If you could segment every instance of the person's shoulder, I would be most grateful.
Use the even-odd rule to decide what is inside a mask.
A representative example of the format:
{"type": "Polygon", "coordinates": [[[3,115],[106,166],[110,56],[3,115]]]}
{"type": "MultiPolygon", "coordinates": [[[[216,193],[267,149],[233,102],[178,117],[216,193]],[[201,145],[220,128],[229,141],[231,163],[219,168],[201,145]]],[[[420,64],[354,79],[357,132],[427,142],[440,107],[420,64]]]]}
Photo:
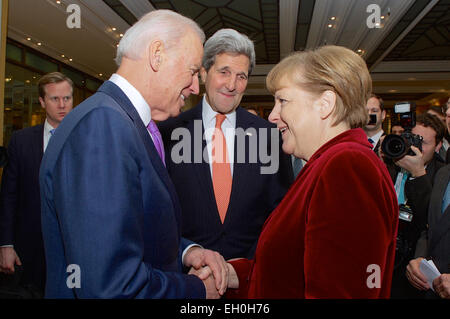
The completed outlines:
{"type": "Polygon", "coordinates": [[[43,124],[39,124],[34,126],[28,127],[18,130],[14,131],[11,136],[11,140],[20,139],[26,139],[36,133],[43,132],[43,124]]]}
{"type": "Polygon", "coordinates": [[[201,110],[198,105],[195,107],[180,113],[179,115],[175,117],[171,117],[166,120],[162,121],[158,123],[158,129],[160,130],[161,134],[171,131],[176,128],[184,125],[184,124],[194,120],[194,119],[199,118],[201,121],[201,110]]]}
{"type": "Polygon", "coordinates": [[[245,109],[239,106],[236,110],[237,116],[242,117],[243,121],[242,122],[250,123],[250,127],[259,128],[276,128],[276,125],[259,116],[253,114],[249,112],[245,109]]]}

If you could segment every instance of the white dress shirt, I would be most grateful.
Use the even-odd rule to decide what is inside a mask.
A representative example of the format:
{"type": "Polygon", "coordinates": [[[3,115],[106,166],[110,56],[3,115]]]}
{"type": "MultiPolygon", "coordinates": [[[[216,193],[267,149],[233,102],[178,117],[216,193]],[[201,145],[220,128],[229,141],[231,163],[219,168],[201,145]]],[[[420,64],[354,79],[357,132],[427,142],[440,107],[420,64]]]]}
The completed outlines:
{"type": "MultiPolygon", "coordinates": [[[[206,94],[203,98],[202,119],[205,132],[205,138],[207,147],[210,169],[211,175],[212,177],[212,138],[214,131],[216,123],[216,116],[218,113],[213,110],[207,101],[206,94]]],[[[225,137],[227,146],[228,158],[230,164],[231,172],[231,176],[233,176],[234,152],[235,133],[236,121],[236,113],[234,110],[232,113],[226,114],[226,118],[222,124],[221,127],[225,137]]]]}
{"type": "Polygon", "coordinates": [[[43,151],[45,152],[46,149],[48,145],[49,140],[51,136],[51,135],[50,131],[55,128],[51,126],[47,119],[46,119],[44,123],[43,143],[43,151]]]}
{"type": "Polygon", "coordinates": [[[374,149],[384,132],[385,131],[381,130],[379,132],[374,135],[370,137],[367,137],[371,139],[372,139],[373,143],[372,144],[372,149],[374,149]]]}

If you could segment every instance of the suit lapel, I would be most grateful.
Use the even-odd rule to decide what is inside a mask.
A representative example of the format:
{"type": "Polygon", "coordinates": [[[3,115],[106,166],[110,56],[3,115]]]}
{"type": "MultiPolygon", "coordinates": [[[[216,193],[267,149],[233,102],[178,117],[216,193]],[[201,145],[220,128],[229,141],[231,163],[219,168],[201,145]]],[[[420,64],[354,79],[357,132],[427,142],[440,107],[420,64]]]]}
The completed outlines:
{"type": "Polygon", "coordinates": [[[148,155],[157,173],[171,195],[177,217],[179,220],[180,208],[178,198],[173,184],[167,172],[167,170],[160,158],[152,140],[145,126],[131,102],[121,89],[111,81],[107,81],[97,90],[107,94],[113,98],[129,116],[132,120],[142,140],[148,155]]]}
{"type": "MultiPolygon", "coordinates": [[[[251,168],[249,165],[249,152],[250,138],[246,133],[244,142],[245,152],[245,159],[242,164],[242,158],[238,157],[242,151],[238,141],[237,134],[235,134],[234,147],[234,159],[233,172],[232,187],[228,209],[224,224],[230,219],[234,211],[233,207],[241,202],[239,197],[246,194],[247,184],[250,180],[251,168]]],[[[238,107],[236,110],[236,130],[241,129],[245,131],[249,128],[252,127],[253,121],[245,109],[238,107]]]]}
{"type": "Polygon", "coordinates": [[[38,163],[38,167],[39,167],[43,156],[43,143],[44,125],[42,125],[44,124],[38,125],[33,128],[32,144],[32,148],[35,159],[34,163],[38,163]]]}
{"type": "Polygon", "coordinates": [[[198,184],[200,188],[202,193],[205,194],[207,199],[206,202],[210,204],[210,208],[211,212],[215,212],[217,214],[217,218],[220,220],[213,189],[212,178],[211,173],[210,166],[209,162],[206,162],[203,157],[203,150],[207,151],[206,141],[203,137],[205,132],[204,125],[202,119],[202,101],[193,109],[192,115],[193,116],[185,120],[185,126],[191,133],[191,145],[193,148],[191,152],[192,156],[191,160],[195,171],[195,175],[198,179],[198,184]],[[195,159],[195,146],[199,141],[194,140],[196,137],[198,140],[198,135],[195,131],[195,124],[197,120],[201,125],[201,131],[202,145],[201,149],[202,153],[202,159],[199,164],[195,159]]]}

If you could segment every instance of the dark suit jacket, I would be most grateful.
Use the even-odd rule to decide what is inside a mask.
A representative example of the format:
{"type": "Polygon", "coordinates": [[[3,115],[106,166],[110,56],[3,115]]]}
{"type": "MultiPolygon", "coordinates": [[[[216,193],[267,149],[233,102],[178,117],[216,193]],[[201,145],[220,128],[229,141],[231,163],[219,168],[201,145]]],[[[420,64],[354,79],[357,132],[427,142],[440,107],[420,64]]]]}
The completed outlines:
{"type": "MultiPolygon", "coordinates": [[[[436,174],[439,169],[445,165],[437,153],[435,153],[433,158],[427,166],[426,169],[426,175],[413,179],[408,179],[405,185],[405,194],[407,199],[407,203],[411,208],[414,214],[413,219],[408,230],[405,229],[406,236],[410,239],[412,244],[414,245],[420,236],[421,232],[425,230],[427,222],[427,214],[433,182],[436,174]]],[[[400,168],[397,166],[387,165],[394,185],[400,168]]],[[[403,225],[403,221],[399,224],[403,225]]]]}
{"type": "MultiPolygon", "coordinates": [[[[255,155],[259,155],[259,128],[266,130],[266,134],[270,137],[270,128],[276,127],[263,119],[254,115],[239,107],[236,110],[236,129],[256,128],[251,137],[245,135],[245,161],[238,161],[238,141],[235,137],[235,150],[231,196],[224,224],[221,223],[215,199],[209,163],[203,159],[203,149],[206,153],[206,142],[203,138],[204,128],[202,122],[202,102],[196,107],[183,113],[176,118],[170,119],[159,124],[166,150],[166,160],[169,173],[176,187],[182,208],[182,230],[184,236],[210,249],[220,252],[226,259],[240,257],[249,257],[253,255],[262,226],[268,216],[281,200],[289,187],[293,179],[292,167],[290,157],[281,151],[281,137],[280,142],[273,151],[280,155],[279,168],[275,174],[261,174],[260,170],[263,165],[259,156],[256,162],[249,162],[249,147],[254,147],[258,151],[255,155]],[[175,128],[181,128],[191,133],[185,136],[181,142],[193,145],[193,150],[187,157],[187,162],[176,163],[171,155],[172,151],[177,152],[180,141],[171,139],[171,135],[175,128]],[[196,157],[200,159],[200,163],[195,163],[196,157]]],[[[269,149],[267,154],[271,154],[269,137],[267,145],[262,146],[269,149]]]]}
{"type": "Polygon", "coordinates": [[[32,284],[43,291],[45,282],[45,262],[40,219],[39,169],[43,153],[43,124],[13,132],[8,148],[8,162],[3,172],[0,202],[0,245],[13,245],[23,265],[22,279],[24,284],[32,284]]]}
{"type": "Polygon", "coordinates": [[[441,273],[450,273],[450,205],[442,214],[442,207],[443,199],[447,186],[450,181],[450,165],[447,165],[440,169],[436,175],[436,177],[431,195],[431,197],[428,215],[428,222],[429,226],[428,233],[428,250],[427,257],[432,258],[436,266],[441,273]]]}
{"type": "MultiPolygon", "coordinates": [[[[47,265],[46,297],[53,298],[205,298],[205,288],[197,276],[182,274],[181,254],[190,242],[180,238],[180,208],[175,190],[145,126],[130,101],[119,87],[107,80],[100,88],[98,92],[83,102],[67,116],[55,132],[44,155],[40,173],[42,212],[42,226],[47,265]],[[81,287],[69,288],[66,281],[69,275],[66,268],[71,265],[78,265],[81,277],[81,287]]],[[[77,282],[69,278],[69,282],[77,282]]]]}

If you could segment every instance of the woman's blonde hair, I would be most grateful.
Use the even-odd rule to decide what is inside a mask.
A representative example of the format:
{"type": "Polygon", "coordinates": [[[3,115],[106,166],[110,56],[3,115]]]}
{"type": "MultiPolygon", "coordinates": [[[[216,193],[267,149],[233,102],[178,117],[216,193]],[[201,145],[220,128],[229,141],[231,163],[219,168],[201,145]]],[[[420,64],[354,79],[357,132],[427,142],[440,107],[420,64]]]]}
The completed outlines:
{"type": "Polygon", "coordinates": [[[368,121],[368,113],[366,107],[367,102],[370,97],[372,89],[372,81],[365,61],[353,51],[343,47],[329,45],[320,47],[316,49],[293,53],[285,58],[272,69],[267,76],[266,83],[268,90],[273,94],[280,89],[287,83],[296,85],[318,96],[328,89],[335,92],[337,97],[335,108],[333,112],[334,121],[331,125],[336,125],[344,121],[352,128],[362,127],[366,125],[368,121]]]}

